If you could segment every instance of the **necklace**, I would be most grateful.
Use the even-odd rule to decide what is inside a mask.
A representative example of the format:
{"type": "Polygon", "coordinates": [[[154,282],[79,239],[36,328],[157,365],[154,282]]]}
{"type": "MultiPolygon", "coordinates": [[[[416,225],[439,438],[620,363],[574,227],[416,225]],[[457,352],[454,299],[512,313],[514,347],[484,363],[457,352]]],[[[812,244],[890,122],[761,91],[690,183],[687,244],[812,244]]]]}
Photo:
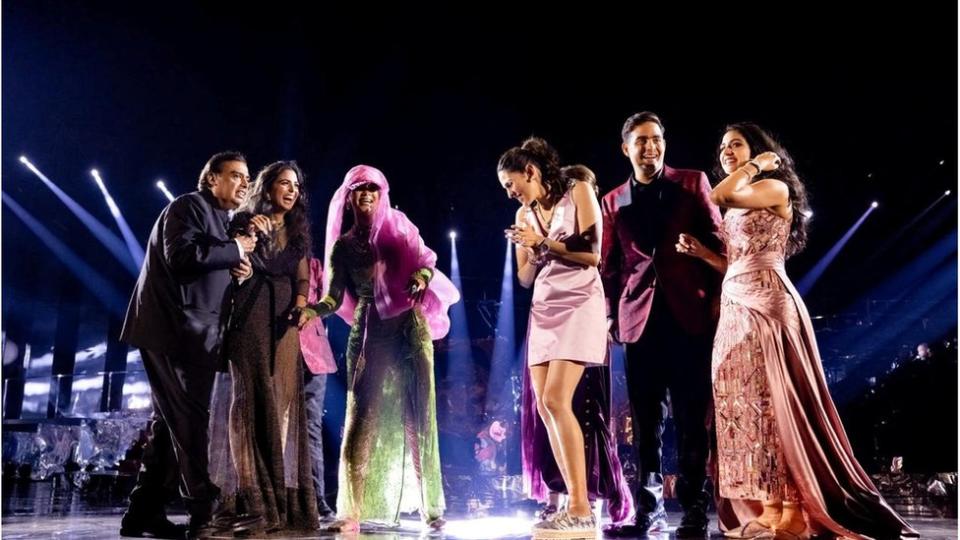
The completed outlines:
{"type": "Polygon", "coordinates": [[[541,207],[542,205],[538,203],[534,208],[541,220],[546,226],[548,230],[551,228],[552,222],[553,217],[555,213],[555,206],[551,209],[549,215],[549,219],[545,214],[541,207]]]}

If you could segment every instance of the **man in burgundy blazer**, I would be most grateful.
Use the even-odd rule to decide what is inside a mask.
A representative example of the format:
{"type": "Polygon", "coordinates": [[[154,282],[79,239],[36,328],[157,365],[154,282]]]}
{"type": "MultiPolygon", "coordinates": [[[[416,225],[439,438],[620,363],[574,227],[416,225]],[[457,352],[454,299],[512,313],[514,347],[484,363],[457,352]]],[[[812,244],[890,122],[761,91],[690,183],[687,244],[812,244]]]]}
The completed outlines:
{"type": "Polygon", "coordinates": [[[662,121],[652,112],[642,112],[627,118],[622,131],[622,150],[631,162],[634,172],[627,181],[603,197],[602,272],[611,336],[626,346],[627,385],[633,414],[638,480],[634,496],[637,507],[636,523],[610,527],[605,531],[612,536],[638,536],[664,530],[667,524],[663,505],[662,438],[669,394],[676,435],[678,460],[677,495],[685,514],[676,534],[680,537],[704,536],[707,526],[706,507],[709,497],[704,488],[710,437],[707,421],[712,400],[710,357],[715,327],[721,276],[702,261],[677,252],[675,246],[681,233],[693,235],[713,251],[722,252],[719,209],[709,200],[710,184],[702,171],[674,169],[664,165],[665,142],[662,121]]]}

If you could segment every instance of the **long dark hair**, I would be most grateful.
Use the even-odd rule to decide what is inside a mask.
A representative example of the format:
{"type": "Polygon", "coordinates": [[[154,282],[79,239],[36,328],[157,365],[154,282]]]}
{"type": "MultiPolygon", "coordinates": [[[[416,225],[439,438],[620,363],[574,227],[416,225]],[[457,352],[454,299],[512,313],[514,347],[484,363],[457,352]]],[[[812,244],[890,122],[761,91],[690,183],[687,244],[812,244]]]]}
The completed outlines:
{"type": "Polygon", "coordinates": [[[568,186],[572,186],[577,181],[583,181],[589,184],[597,197],[599,198],[599,188],[596,177],[594,172],[586,166],[581,164],[575,164],[562,167],[561,174],[568,186]]]}
{"type": "Polygon", "coordinates": [[[567,190],[568,182],[561,173],[560,160],[558,152],[543,139],[535,137],[530,137],[517,147],[512,147],[502,154],[498,163],[497,171],[523,172],[528,164],[532,164],[540,170],[542,182],[547,193],[547,197],[554,203],[560,200],[567,190]]]}
{"type": "Polygon", "coordinates": [[[252,194],[241,210],[248,211],[255,215],[260,214],[270,215],[274,212],[275,208],[269,197],[270,191],[282,172],[286,170],[293,170],[299,184],[299,195],[292,209],[284,215],[284,221],[287,232],[287,246],[295,248],[300,256],[312,257],[312,244],[307,196],[305,189],[305,177],[302,171],[295,161],[277,161],[266,166],[259,172],[252,188],[252,194]]]}
{"type": "MultiPolygon", "coordinates": [[[[807,241],[810,210],[806,189],[796,172],[794,160],[782,145],[766,130],[751,122],[729,124],[724,130],[724,134],[734,130],[744,138],[750,150],[751,158],[768,151],[776,153],[782,161],[777,169],[761,173],[755,179],[772,178],[784,182],[788,187],[792,213],[791,229],[787,247],[787,257],[799,253],[805,246],[807,241]]],[[[724,178],[728,175],[722,168],[718,150],[714,173],[720,178],[724,178]]]]}

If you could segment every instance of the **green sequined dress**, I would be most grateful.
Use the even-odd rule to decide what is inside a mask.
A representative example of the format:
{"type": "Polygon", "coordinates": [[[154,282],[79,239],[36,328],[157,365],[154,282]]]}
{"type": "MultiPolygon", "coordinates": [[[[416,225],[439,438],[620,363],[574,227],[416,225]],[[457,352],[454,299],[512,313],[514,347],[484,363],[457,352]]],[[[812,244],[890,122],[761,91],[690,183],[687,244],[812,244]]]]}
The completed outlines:
{"type": "MultiPolygon", "coordinates": [[[[354,322],[349,335],[346,354],[347,372],[347,407],[339,471],[338,518],[396,524],[400,513],[419,510],[422,518],[428,522],[441,516],[445,508],[439,454],[432,342],[426,319],[417,307],[393,318],[381,321],[374,304],[374,270],[377,260],[367,240],[348,233],[338,240],[332,251],[332,274],[329,294],[317,305],[320,315],[328,315],[338,308],[346,290],[357,300],[354,322]]],[[[418,273],[428,279],[432,270],[421,269],[418,273]]]]}

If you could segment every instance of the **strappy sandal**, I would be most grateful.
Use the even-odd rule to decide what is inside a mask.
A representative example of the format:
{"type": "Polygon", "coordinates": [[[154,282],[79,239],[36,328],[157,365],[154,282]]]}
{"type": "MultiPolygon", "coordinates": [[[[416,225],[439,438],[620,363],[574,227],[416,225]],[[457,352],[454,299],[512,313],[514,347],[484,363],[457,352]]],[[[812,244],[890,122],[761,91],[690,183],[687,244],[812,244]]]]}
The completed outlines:
{"type": "Polygon", "coordinates": [[[739,540],[746,540],[757,539],[761,537],[768,538],[773,538],[774,532],[772,528],[765,526],[756,520],[751,520],[739,528],[724,533],[724,537],[739,540]]]}

